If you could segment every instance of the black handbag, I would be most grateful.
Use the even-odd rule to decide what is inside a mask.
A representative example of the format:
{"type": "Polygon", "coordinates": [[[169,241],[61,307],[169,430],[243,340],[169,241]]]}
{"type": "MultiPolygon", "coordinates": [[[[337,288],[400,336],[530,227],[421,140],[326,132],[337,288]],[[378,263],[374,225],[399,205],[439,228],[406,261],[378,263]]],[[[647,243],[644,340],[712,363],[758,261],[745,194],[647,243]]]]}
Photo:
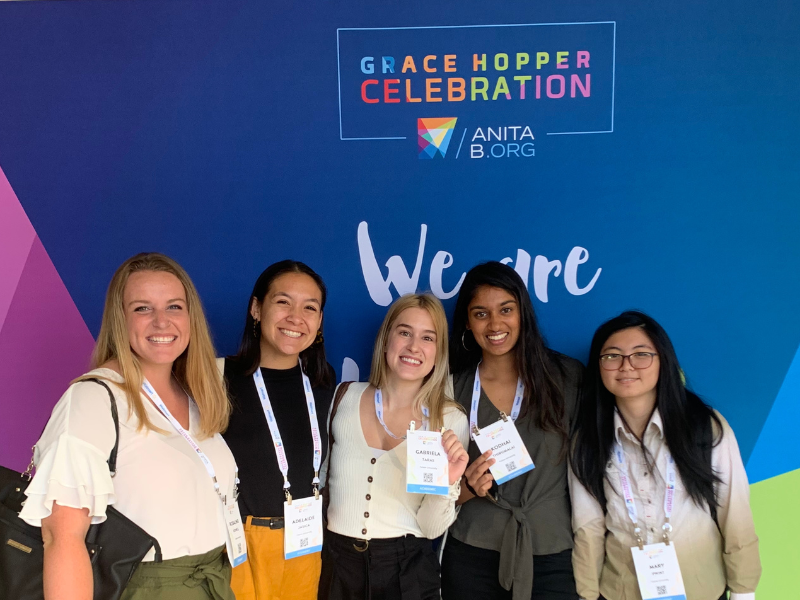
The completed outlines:
{"type": "MultiPolygon", "coordinates": [[[[24,493],[32,478],[33,460],[24,474],[0,466],[0,568],[0,600],[43,600],[43,544],[40,528],[27,524],[19,518],[18,514],[26,497],[24,493]]],[[[100,524],[91,525],[86,537],[86,545],[93,571],[95,600],[115,600],[119,599],[138,565],[151,548],[155,548],[155,562],[162,562],[161,550],[158,541],[113,507],[106,507],[106,521],[100,524]]],[[[107,463],[113,478],[115,474],[119,441],[119,420],[115,398],[106,384],[98,379],[90,379],[106,388],[111,402],[111,410],[116,432],[116,440],[107,463]]]]}

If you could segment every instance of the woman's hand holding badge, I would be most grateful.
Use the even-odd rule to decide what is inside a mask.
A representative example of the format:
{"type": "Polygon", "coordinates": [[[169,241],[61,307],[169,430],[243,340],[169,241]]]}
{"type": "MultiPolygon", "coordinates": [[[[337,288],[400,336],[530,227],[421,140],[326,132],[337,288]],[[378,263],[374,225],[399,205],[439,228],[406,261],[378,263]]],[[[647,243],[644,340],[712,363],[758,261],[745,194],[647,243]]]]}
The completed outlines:
{"type": "Polygon", "coordinates": [[[490,457],[493,451],[489,450],[477,458],[465,471],[465,476],[469,485],[478,497],[485,497],[492,486],[493,482],[493,477],[488,468],[495,463],[495,459],[490,457]]]}
{"type": "Polygon", "coordinates": [[[442,434],[442,444],[448,456],[449,472],[449,484],[452,485],[461,478],[465,471],[468,461],[468,454],[459,440],[453,431],[448,429],[442,434]]]}

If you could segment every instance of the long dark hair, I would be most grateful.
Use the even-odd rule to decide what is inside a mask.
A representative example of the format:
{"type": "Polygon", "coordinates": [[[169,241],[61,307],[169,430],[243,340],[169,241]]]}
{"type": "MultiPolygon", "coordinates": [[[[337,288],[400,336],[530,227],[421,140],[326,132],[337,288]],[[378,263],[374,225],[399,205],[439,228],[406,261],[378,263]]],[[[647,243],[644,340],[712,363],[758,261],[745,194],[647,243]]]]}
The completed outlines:
{"type": "MultiPolygon", "coordinates": [[[[273,264],[263,271],[256,281],[247,303],[246,318],[241,342],[236,355],[229,357],[246,375],[251,375],[258,367],[261,359],[260,352],[260,330],[256,325],[250,311],[253,298],[261,305],[274,280],[280,276],[289,273],[305,274],[313,279],[321,293],[321,302],[320,311],[323,311],[326,303],[327,289],[322,279],[317,273],[304,263],[292,260],[285,260],[273,264]],[[254,331],[259,333],[254,336],[254,331]]],[[[333,383],[333,376],[327,362],[323,339],[299,353],[302,366],[313,387],[331,387],[333,383]]],[[[322,330],[324,319],[319,328],[322,330]]]]}
{"type": "Polygon", "coordinates": [[[559,363],[553,357],[553,353],[547,347],[539,329],[531,300],[523,281],[514,269],[499,262],[491,261],[475,266],[467,273],[459,292],[454,313],[450,342],[450,368],[454,376],[466,371],[474,372],[482,357],[482,351],[471,331],[467,330],[468,308],[479,287],[488,286],[502,289],[514,296],[520,310],[520,334],[514,350],[518,375],[526,386],[521,415],[531,410],[535,411],[538,426],[543,430],[555,431],[562,435],[566,446],[568,436],[562,391],[554,375],[559,363]]]}
{"type": "MultiPolygon", "coordinates": [[[[651,317],[639,311],[627,311],[601,325],[594,334],[573,434],[571,465],[575,475],[606,511],[607,500],[603,489],[607,463],[610,459],[615,439],[614,424],[615,398],[605,387],[601,378],[599,359],[604,344],[615,332],[635,327],[641,328],[650,340],[659,356],[660,370],[656,390],[656,405],[662,421],[666,442],[688,494],[699,507],[706,503],[715,519],[718,505],[714,485],[720,481],[712,469],[711,454],[714,445],[712,423],[715,422],[721,435],[722,425],[714,411],[695,394],[686,388],[675,350],[665,330],[651,317]]],[[[641,448],[647,458],[647,449],[641,448]]]]}

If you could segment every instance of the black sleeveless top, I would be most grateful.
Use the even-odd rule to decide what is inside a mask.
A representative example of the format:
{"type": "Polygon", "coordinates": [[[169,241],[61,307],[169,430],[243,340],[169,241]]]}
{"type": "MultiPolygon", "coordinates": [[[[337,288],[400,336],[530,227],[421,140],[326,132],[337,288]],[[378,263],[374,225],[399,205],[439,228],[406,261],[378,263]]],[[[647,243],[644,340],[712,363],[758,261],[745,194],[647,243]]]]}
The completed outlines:
{"type": "MultiPolygon", "coordinates": [[[[252,375],[246,375],[230,360],[226,360],[224,374],[232,404],[232,413],[227,431],[222,435],[233,454],[239,469],[239,507],[243,517],[282,517],[284,500],[283,481],[271,436],[252,375]]],[[[288,475],[293,498],[303,498],[313,495],[313,444],[300,366],[285,370],[260,368],[286,451],[289,468],[288,475]]],[[[328,446],[327,435],[327,417],[334,390],[330,388],[313,388],[322,445],[322,460],[324,461],[328,446]]]]}

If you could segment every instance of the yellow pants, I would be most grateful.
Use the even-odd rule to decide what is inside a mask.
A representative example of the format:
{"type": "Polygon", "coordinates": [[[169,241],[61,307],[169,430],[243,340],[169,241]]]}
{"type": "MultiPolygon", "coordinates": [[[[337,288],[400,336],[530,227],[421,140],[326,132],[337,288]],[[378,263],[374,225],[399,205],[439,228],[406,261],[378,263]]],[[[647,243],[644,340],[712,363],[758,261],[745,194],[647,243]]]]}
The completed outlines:
{"type": "Polygon", "coordinates": [[[252,525],[252,517],[248,516],[245,525],[245,531],[248,553],[248,561],[232,570],[231,587],[237,600],[316,600],[321,567],[321,556],[320,552],[285,560],[284,555],[284,530],[252,525]]]}

